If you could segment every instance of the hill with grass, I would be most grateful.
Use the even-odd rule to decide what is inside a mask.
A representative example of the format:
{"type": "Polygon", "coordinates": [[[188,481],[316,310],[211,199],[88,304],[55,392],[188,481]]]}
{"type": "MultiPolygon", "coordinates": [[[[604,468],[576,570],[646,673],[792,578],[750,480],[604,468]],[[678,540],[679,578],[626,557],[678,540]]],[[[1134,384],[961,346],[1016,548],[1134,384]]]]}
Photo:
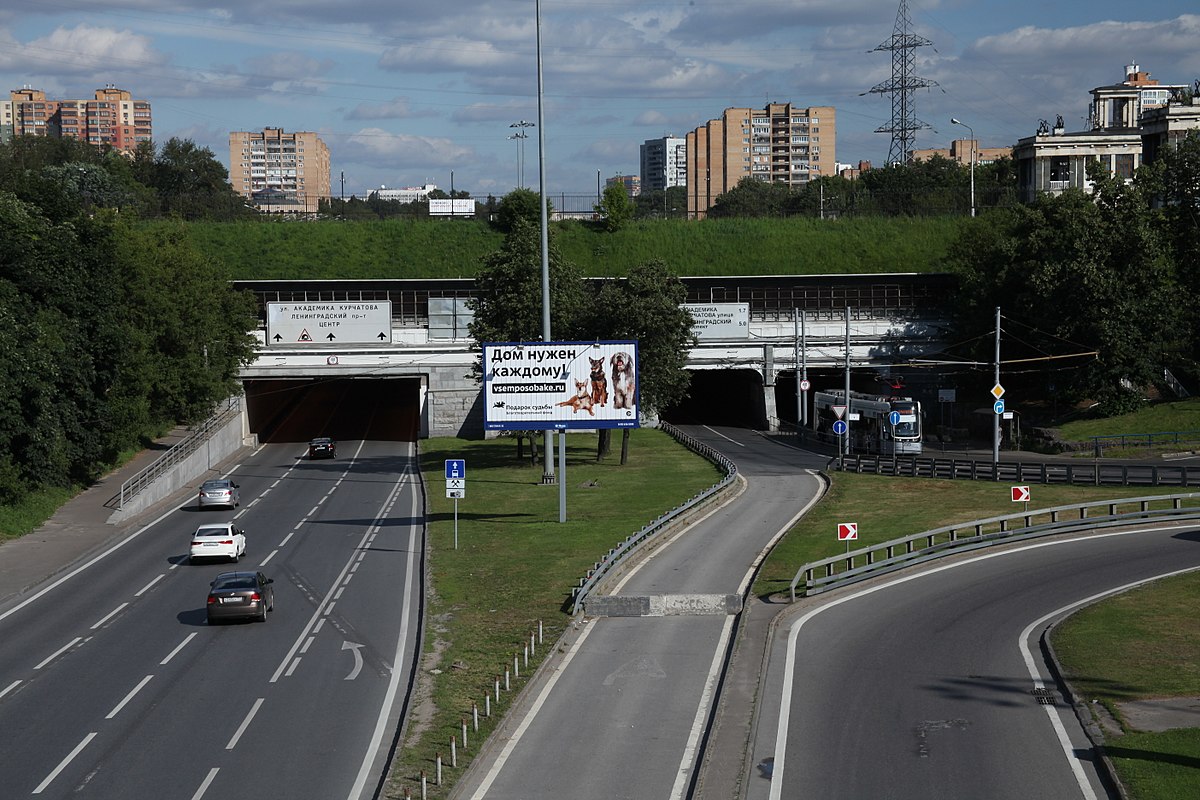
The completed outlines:
{"type": "MultiPolygon", "coordinates": [[[[950,245],[971,221],[960,217],[918,218],[872,218],[827,220],[804,218],[773,219],[641,220],[610,234],[594,223],[573,220],[551,223],[552,245],[589,277],[621,276],[637,264],[660,258],[681,276],[854,274],[938,272],[950,245]]],[[[504,234],[479,220],[391,220],[365,222],[309,221],[194,222],[188,225],[189,235],[200,250],[224,264],[234,280],[295,279],[418,279],[474,277],[486,256],[499,248],[504,234]]]]}

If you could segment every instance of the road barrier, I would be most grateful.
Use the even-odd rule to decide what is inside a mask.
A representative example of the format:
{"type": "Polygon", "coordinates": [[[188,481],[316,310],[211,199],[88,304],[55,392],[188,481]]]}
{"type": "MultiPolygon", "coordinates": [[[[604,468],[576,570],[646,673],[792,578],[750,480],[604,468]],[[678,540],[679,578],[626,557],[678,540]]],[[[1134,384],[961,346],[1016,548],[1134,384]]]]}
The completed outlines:
{"type": "Polygon", "coordinates": [[[868,474],[954,479],[1005,481],[1023,483],[1140,486],[1200,486],[1200,467],[1171,464],[1108,463],[1101,461],[1035,461],[1000,461],[966,458],[918,456],[850,455],[832,460],[831,469],[868,474]]]}
{"type": "Polygon", "coordinates": [[[956,554],[997,544],[1088,529],[1124,526],[1143,521],[1200,519],[1200,492],[1096,501],[1021,512],[946,526],[864,547],[801,566],[790,584],[791,601],[795,602],[798,584],[804,580],[803,595],[812,595],[879,576],[948,555],[956,554]],[[1089,510],[1107,508],[1107,514],[1091,517],[1089,510]],[[1123,512],[1119,509],[1130,506],[1135,508],[1123,512]]]}

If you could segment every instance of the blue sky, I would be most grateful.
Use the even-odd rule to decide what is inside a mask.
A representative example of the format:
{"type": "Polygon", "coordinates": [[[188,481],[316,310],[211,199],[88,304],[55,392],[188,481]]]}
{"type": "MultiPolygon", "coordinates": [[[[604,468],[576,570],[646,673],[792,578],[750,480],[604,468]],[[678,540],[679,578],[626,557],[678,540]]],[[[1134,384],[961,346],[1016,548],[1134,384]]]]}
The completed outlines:
{"type": "MultiPolygon", "coordinates": [[[[453,183],[479,197],[508,193],[520,179],[512,122],[537,120],[535,0],[455,0],[443,3],[287,0],[62,0],[0,0],[0,76],[10,89],[33,86],[56,98],[90,98],[94,90],[111,83],[153,103],[155,139],[190,138],[228,164],[228,132],[272,127],[317,131],[330,147],[335,195],[343,176],[346,196],[374,188],[453,183]]],[[[891,76],[891,54],[871,51],[893,34],[898,0],[541,0],[547,186],[552,194],[594,193],[598,177],[638,173],[639,146],[645,139],[684,134],[731,106],[762,106],[766,101],[837,107],[837,160],[885,162],[891,138],[872,131],[891,120],[890,99],[866,91],[891,76]]],[[[1191,83],[1200,77],[1200,11],[1193,0],[1058,2],[1011,0],[913,0],[909,5],[914,31],[934,44],[916,50],[916,74],[938,85],[916,93],[916,116],[932,127],[917,134],[916,147],[944,147],[967,131],[948,122],[951,115],[972,126],[983,147],[1006,146],[1036,131],[1038,120],[1062,115],[1069,131],[1083,128],[1091,87],[1121,82],[1125,64],[1136,63],[1165,84],[1191,83]]],[[[537,187],[538,128],[528,128],[523,184],[537,187]]]]}

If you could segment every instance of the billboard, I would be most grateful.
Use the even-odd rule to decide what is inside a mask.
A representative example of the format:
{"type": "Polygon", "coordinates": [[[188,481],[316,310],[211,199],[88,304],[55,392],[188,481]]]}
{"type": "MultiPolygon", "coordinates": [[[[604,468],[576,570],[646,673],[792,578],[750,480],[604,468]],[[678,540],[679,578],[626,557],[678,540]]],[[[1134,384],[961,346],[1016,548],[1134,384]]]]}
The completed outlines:
{"type": "Polygon", "coordinates": [[[683,304],[683,308],[689,311],[694,319],[693,332],[698,340],[749,338],[749,303],[712,303],[710,304],[683,304]]]}
{"type": "Polygon", "coordinates": [[[483,343],[483,353],[485,430],[552,430],[638,427],[638,357],[636,341],[585,342],[483,343]]]}
{"type": "Polygon", "coordinates": [[[474,198],[457,199],[428,199],[430,216],[473,216],[476,211],[476,202],[474,198]]]}

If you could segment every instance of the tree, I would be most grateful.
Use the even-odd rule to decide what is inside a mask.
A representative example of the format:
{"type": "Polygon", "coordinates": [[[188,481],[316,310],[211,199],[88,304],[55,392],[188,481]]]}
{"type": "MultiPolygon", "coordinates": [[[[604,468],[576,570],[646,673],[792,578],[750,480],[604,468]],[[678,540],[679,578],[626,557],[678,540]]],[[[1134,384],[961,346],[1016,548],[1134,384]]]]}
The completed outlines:
{"type": "Polygon", "coordinates": [[[634,204],[624,187],[618,184],[612,184],[605,188],[600,202],[596,204],[595,210],[601,217],[604,228],[609,232],[617,232],[633,218],[635,209],[634,204]]]}
{"type": "MultiPolygon", "coordinates": [[[[540,208],[540,197],[539,193],[530,189],[520,188],[512,191],[502,197],[496,207],[495,225],[500,231],[508,233],[514,230],[518,219],[536,227],[540,226],[541,213],[540,208]]],[[[547,216],[552,210],[552,206],[547,198],[547,216]]]]}
{"type": "Polygon", "coordinates": [[[735,187],[727,192],[718,196],[708,212],[708,216],[713,218],[730,217],[778,217],[783,215],[784,207],[792,191],[785,185],[759,180],[749,176],[741,179],[735,187]]]}
{"type": "MultiPolygon", "coordinates": [[[[690,379],[686,366],[689,349],[695,345],[692,316],[683,306],[687,296],[686,287],[664,261],[652,260],[632,268],[625,279],[605,281],[600,287],[595,302],[589,305],[586,325],[590,338],[638,341],[638,392],[640,409],[646,416],[655,416],[663,409],[686,398],[690,379]]],[[[608,453],[609,430],[602,430],[597,453],[599,459],[608,453]]],[[[627,463],[629,430],[623,429],[621,464],[627,463]]]]}

